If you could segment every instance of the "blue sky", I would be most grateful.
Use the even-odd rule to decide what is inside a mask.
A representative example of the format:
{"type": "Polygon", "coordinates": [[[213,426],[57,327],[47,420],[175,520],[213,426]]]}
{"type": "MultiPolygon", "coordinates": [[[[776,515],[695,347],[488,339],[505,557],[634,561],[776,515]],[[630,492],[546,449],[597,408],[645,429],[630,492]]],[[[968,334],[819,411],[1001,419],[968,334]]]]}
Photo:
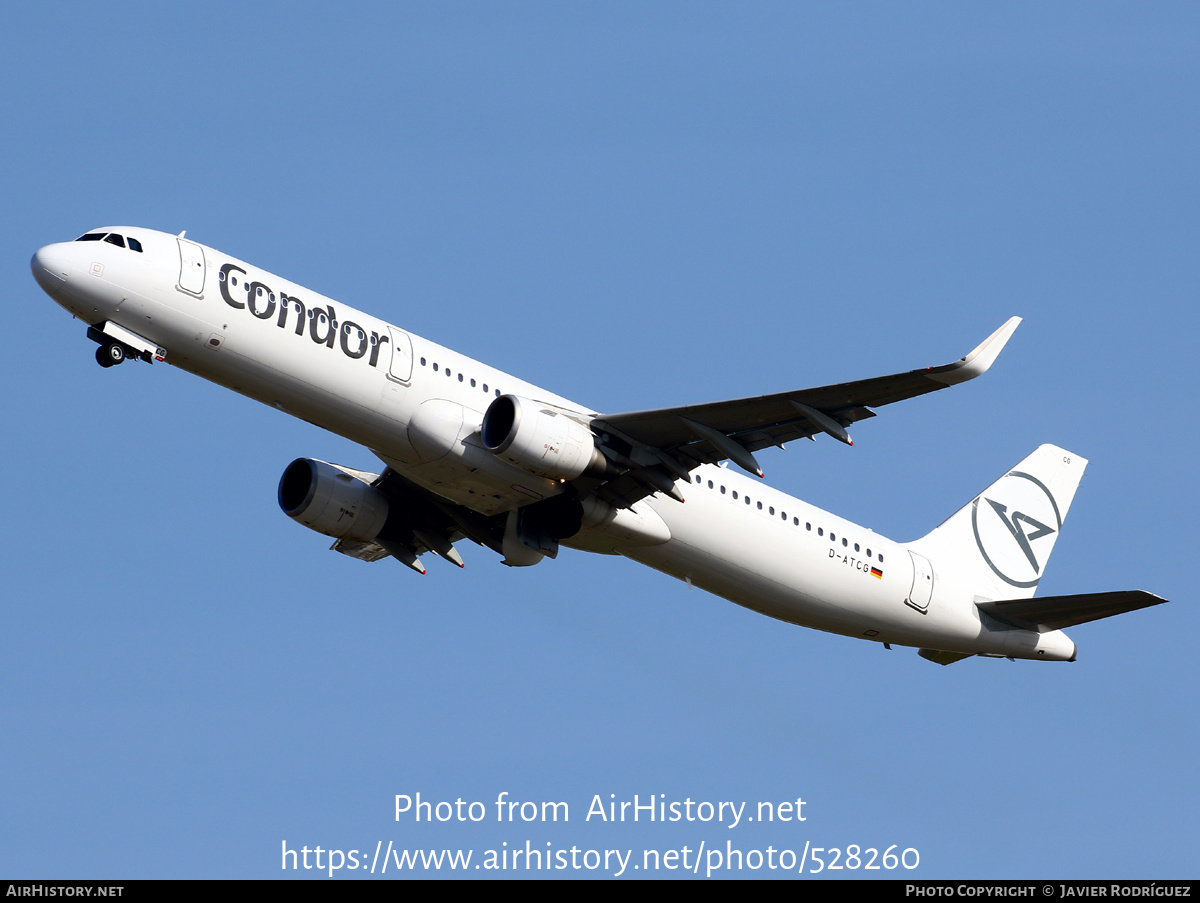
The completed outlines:
{"type": "Polygon", "coordinates": [[[915,877],[1194,877],[1198,820],[1195,562],[1200,12],[1194,4],[304,4],[64,4],[12,7],[0,38],[3,284],[11,340],[1,362],[7,484],[0,668],[0,874],[10,877],[280,877],[280,845],[374,850],[377,840],[403,847],[697,848],[912,847],[921,853],[915,877]],[[83,328],[39,291],[27,268],[35,248],[113,222],[178,231],[600,410],[627,410],[779,391],[953,361],[1014,313],[1026,320],[985,379],[890,408],[856,428],[852,450],[828,439],[762,455],[771,484],[899,540],[921,536],[1043,441],[1091,460],[1041,593],[1147,588],[1173,604],[1073,629],[1080,661],[1058,665],[974,659],[944,668],[897,650],[780,624],[626,561],[569,552],[531,569],[506,569],[490,551],[464,547],[465,572],[432,560],[423,579],[391,561],[368,566],[325,551],[328,541],[284,518],[273,499],[280,472],[298,455],[374,468],[369,451],[166,366],[99,369],[83,328]],[[593,795],[748,802],[806,799],[804,824],[601,824],[583,819],[593,795]],[[418,824],[393,819],[395,794],[430,799],[568,801],[570,824],[418,824]]]}

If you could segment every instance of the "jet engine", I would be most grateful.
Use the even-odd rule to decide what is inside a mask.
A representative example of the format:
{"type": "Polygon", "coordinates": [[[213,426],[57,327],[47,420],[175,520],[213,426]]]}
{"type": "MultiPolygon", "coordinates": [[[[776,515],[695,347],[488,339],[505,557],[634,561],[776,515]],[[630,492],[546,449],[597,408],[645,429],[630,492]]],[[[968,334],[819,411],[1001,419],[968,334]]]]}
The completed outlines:
{"type": "Polygon", "coordinates": [[[561,411],[545,404],[515,395],[504,395],[494,400],[485,412],[481,428],[482,444],[490,451],[504,461],[528,472],[551,479],[571,480],[587,472],[599,476],[612,469],[597,447],[595,437],[589,428],[561,411]]]}
{"type": "Polygon", "coordinates": [[[388,502],[385,496],[367,481],[357,474],[316,459],[301,458],[292,462],[283,473],[278,487],[278,501],[283,512],[308,528],[331,537],[367,542],[374,540],[385,524],[388,514],[388,502]]]}

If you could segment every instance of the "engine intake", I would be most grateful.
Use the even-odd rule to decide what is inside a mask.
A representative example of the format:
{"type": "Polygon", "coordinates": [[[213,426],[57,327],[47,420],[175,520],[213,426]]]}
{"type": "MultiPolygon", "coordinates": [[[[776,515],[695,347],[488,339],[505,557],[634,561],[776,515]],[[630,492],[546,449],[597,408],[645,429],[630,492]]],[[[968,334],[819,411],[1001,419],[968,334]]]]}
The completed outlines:
{"type": "Polygon", "coordinates": [[[381,492],[363,480],[331,464],[315,459],[300,458],[294,461],[285,469],[278,487],[278,502],[284,513],[310,529],[331,537],[368,542],[374,539],[383,527],[388,515],[388,501],[381,492]]]}
{"type": "Polygon", "coordinates": [[[516,395],[504,395],[493,401],[485,412],[481,428],[481,439],[484,447],[508,463],[528,472],[551,479],[571,480],[587,472],[600,476],[611,468],[597,447],[595,437],[589,428],[563,413],[543,404],[516,395]]]}

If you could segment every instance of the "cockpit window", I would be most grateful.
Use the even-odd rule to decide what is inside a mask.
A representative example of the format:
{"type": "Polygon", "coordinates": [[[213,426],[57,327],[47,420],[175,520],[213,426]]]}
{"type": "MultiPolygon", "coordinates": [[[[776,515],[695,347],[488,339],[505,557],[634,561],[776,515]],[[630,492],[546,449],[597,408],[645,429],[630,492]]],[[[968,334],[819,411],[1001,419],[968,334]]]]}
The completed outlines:
{"type": "MultiPolygon", "coordinates": [[[[119,234],[113,233],[86,233],[75,240],[78,241],[98,241],[103,240],[118,247],[126,248],[126,239],[119,234]]],[[[128,240],[128,248],[141,254],[143,250],[141,243],[137,239],[130,237],[128,240]]]]}

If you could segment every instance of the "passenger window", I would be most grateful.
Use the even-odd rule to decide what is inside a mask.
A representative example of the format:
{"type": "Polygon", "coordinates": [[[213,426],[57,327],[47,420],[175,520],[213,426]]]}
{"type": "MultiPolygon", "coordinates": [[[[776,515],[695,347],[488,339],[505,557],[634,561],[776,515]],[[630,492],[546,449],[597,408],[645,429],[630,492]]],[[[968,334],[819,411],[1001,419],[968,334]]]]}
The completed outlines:
{"type": "Polygon", "coordinates": [[[843,536],[842,543],[843,547],[848,547],[848,540],[844,537],[843,536]]]}
{"type": "MultiPolygon", "coordinates": [[[[775,508],[774,510],[773,506],[769,508],[769,514],[773,515],[775,512],[775,508]]],[[[786,515],[784,513],[783,518],[786,519],[786,515]]]]}
{"type": "Polygon", "coordinates": [[[817,529],[818,536],[823,536],[823,528],[819,527],[817,529]]]}
{"type": "Polygon", "coordinates": [[[710,481],[707,481],[707,485],[710,489],[714,488],[714,484],[712,480],[708,480],[710,481]]]}
{"type": "Polygon", "coordinates": [[[426,358],[422,357],[421,359],[420,357],[420,362],[421,366],[426,366],[426,358]]]}
{"type": "Polygon", "coordinates": [[[738,498],[738,494],[736,490],[732,492],[732,496],[735,500],[738,498]]]}
{"type": "Polygon", "coordinates": [[[463,382],[464,376],[463,378],[463,374],[459,373],[458,376],[458,380],[459,382],[463,382]]]}
{"type": "Polygon", "coordinates": [[[884,559],[882,554],[877,555],[877,560],[882,564],[884,559]]]}
{"type": "Polygon", "coordinates": [[[855,551],[858,552],[860,551],[860,544],[855,542],[854,547],[855,551]]]}
{"type": "Polygon", "coordinates": [[[141,243],[136,239],[131,237],[127,239],[129,249],[139,253],[143,251],[141,243]]]}
{"type": "Polygon", "coordinates": [[[868,558],[872,558],[872,553],[871,549],[868,548],[866,551],[866,555],[868,558]]]}
{"type": "Polygon", "coordinates": [[[763,506],[761,502],[762,501],[758,502],[757,503],[757,508],[758,510],[762,510],[763,506]]]}
{"type": "Polygon", "coordinates": [[[836,536],[832,531],[829,535],[831,540],[831,542],[836,542],[836,536]]]}
{"type": "Polygon", "coordinates": [[[720,488],[720,492],[721,494],[725,494],[726,492],[726,488],[723,484],[720,488]]]}
{"type": "Polygon", "coordinates": [[[433,363],[432,368],[434,372],[438,372],[439,368],[437,362],[433,363]]]}
{"type": "Polygon", "coordinates": [[[125,248],[124,240],[122,236],[114,233],[115,234],[109,234],[104,240],[121,248],[125,248]]]}
{"type": "Polygon", "coordinates": [[[485,383],[482,387],[483,392],[486,394],[488,391],[488,387],[485,383]]]}
{"type": "Polygon", "coordinates": [[[475,387],[476,385],[476,381],[473,377],[470,381],[470,385],[471,387],[475,387]]]}

